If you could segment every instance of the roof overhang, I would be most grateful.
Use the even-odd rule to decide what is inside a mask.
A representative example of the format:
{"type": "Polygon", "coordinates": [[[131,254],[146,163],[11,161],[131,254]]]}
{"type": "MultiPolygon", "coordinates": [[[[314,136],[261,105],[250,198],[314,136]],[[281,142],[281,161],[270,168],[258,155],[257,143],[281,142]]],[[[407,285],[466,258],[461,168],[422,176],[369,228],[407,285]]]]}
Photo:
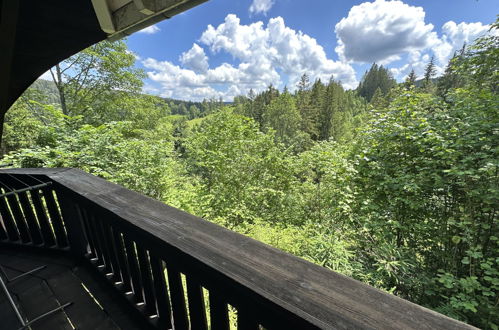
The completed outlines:
{"type": "Polygon", "coordinates": [[[0,0],[0,122],[7,110],[15,101],[37,78],[56,64],[82,50],[104,39],[116,40],[187,10],[208,0],[17,0],[0,0]]]}

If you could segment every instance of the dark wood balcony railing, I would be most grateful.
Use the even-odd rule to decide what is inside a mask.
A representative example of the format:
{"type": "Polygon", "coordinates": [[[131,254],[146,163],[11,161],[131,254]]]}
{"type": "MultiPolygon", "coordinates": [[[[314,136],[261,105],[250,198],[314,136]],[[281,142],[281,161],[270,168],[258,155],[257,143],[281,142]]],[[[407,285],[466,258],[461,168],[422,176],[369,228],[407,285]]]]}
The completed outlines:
{"type": "Polygon", "coordinates": [[[63,253],[79,260],[116,291],[119,302],[144,321],[147,327],[159,329],[229,329],[231,323],[237,323],[237,329],[346,329],[359,328],[384,329],[459,329],[472,328],[467,325],[296,257],[234,232],[99,178],[74,169],[11,169],[0,171],[0,178],[2,194],[0,198],[0,244],[52,253],[63,253]]]}

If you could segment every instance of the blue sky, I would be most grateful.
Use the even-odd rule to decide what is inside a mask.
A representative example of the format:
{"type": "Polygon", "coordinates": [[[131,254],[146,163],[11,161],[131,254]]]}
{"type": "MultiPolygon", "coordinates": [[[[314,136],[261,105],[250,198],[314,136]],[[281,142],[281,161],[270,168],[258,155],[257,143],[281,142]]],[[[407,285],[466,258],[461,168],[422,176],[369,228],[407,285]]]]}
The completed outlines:
{"type": "Polygon", "coordinates": [[[402,80],[412,68],[420,76],[431,55],[435,57],[440,73],[453,52],[486,32],[498,13],[499,4],[493,0],[373,1],[292,0],[211,0],[197,7],[131,36],[126,41],[130,50],[137,55],[137,66],[146,70],[149,77],[144,88],[146,92],[179,99],[198,100],[221,97],[230,102],[234,96],[247,93],[251,88],[258,92],[270,84],[283,88],[286,84],[293,91],[299,77],[306,72],[314,79],[328,80],[332,76],[347,88],[355,88],[363,73],[374,61],[390,68],[396,79],[402,80]]]}

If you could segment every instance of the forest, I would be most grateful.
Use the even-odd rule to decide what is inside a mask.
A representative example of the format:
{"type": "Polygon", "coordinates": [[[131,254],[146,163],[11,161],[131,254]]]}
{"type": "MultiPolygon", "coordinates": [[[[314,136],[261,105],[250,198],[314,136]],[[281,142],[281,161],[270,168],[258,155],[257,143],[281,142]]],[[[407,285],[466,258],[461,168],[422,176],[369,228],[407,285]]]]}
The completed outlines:
{"type": "Polygon", "coordinates": [[[375,64],[365,73],[357,89],[347,90],[333,77],[328,81],[311,81],[305,72],[295,90],[280,90],[271,85],[263,91],[237,97],[230,103],[215,100],[184,102],[142,94],[145,73],[134,66],[135,59],[123,42],[101,42],[73,56],[52,69],[53,83],[39,81],[26,91],[7,114],[1,148],[3,156],[1,167],[75,167],[101,177],[350,277],[481,328],[499,329],[499,228],[498,223],[499,185],[499,20],[492,25],[493,32],[455,53],[442,76],[436,78],[433,58],[427,65],[424,76],[418,78],[412,70],[405,82],[397,83],[385,67],[375,64]]]}

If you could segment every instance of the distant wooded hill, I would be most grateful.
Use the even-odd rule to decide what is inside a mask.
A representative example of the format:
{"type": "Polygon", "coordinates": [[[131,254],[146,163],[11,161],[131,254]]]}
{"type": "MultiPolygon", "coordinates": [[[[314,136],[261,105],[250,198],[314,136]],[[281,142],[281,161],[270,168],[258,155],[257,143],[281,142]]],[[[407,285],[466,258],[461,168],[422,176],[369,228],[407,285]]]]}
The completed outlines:
{"type": "MultiPolygon", "coordinates": [[[[227,105],[232,103],[230,102],[221,102],[217,100],[206,100],[202,102],[186,101],[168,98],[158,97],[167,102],[172,115],[183,115],[191,119],[203,116],[204,114],[209,113],[221,103],[227,105]]],[[[33,91],[38,91],[43,97],[45,102],[49,104],[60,104],[59,94],[56,86],[53,81],[42,79],[38,79],[31,85],[30,89],[33,91]]]]}

